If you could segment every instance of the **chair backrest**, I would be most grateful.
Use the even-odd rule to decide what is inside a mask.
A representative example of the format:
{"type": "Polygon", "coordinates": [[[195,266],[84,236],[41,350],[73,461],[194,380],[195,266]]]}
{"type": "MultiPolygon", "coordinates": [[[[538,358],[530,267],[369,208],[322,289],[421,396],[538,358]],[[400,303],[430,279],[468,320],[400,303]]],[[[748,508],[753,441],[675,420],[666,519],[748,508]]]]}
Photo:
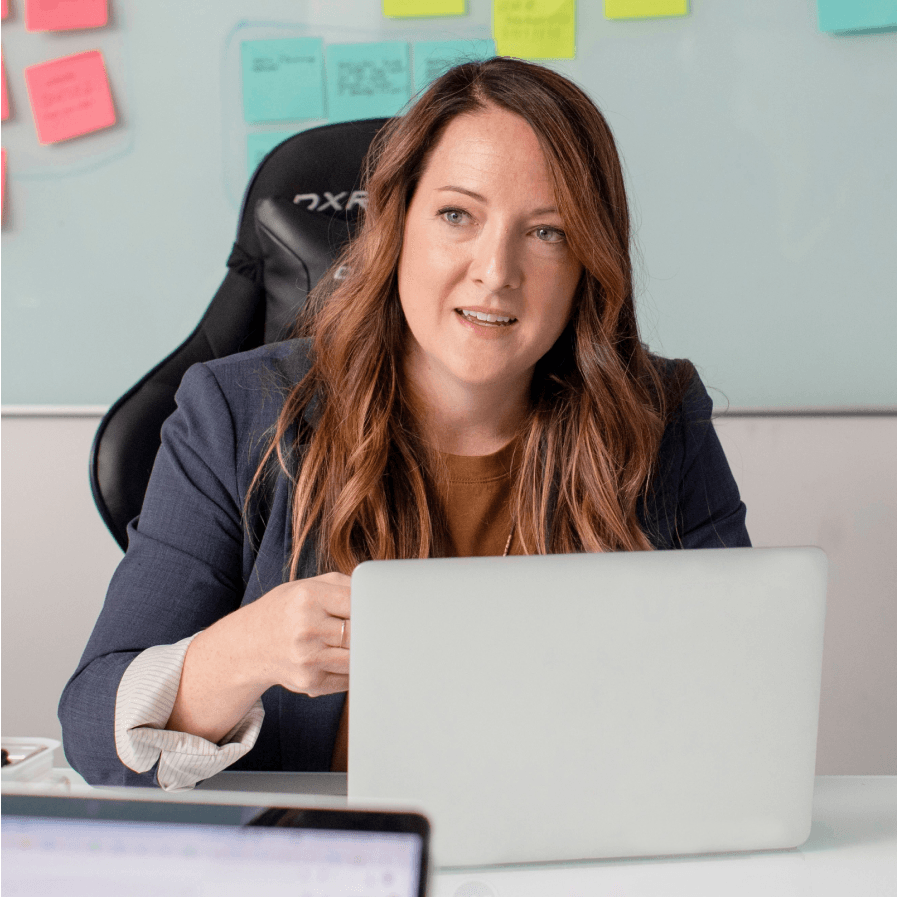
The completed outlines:
{"type": "Polygon", "coordinates": [[[127,548],[127,523],[139,513],[160,440],[161,425],[175,408],[174,395],[189,365],[246,350],[287,337],[306,298],[349,237],[367,196],[359,190],[361,164],[374,136],[387,120],[383,118],[321,126],[292,136],[273,149],[257,168],[244,197],[236,239],[227,263],[228,272],[193,333],[115,402],[102,420],[93,443],[90,460],[90,487],[101,517],[122,549],[127,548]]]}

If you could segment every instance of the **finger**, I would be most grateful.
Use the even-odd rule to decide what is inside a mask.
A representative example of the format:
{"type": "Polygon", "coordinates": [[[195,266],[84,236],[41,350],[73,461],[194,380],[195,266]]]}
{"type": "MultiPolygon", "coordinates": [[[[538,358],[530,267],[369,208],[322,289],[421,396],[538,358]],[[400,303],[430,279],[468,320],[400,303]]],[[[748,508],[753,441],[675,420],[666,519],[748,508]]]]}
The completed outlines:
{"type": "Polygon", "coordinates": [[[338,572],[329,572],[331,573],[322,574],[315,578],[319,580],[334,584],[336,585],[349,586],[351,581],[351,577],[338,572]]]}
{"type": "Polygon", "coordinates": [[[317,679],[313,688],[309,688],[305,686],[296,683],[291,687],[288,683],[286,687],[290,690],[302,694],[307,694],[313,697],[329,694],[348,691],[349,683],[347,674],[334,674],[326,673],[317,679]]]}
{"type": "Polygon", "coordinates": [[[317,660],[319,665],[319,669],[324,672],[327,676],[338,676],[348,678],[350,659],[350,655],[348,651],[344,649],[334,648],[325,648],[319,654],[317,660]]]}
{"type": "Polygon", "coordinates": [[[334,618],[346,619],[350,618],[351,602],[350,589],[348,584],[318,582],[317,587],[320,605],[325,612],[334,618]]]}
{"type": "Polygon", "coordinates": [[[340,618],[331,616],[328,620],[327,625],[327,633],[324,639],[325,643],[330,647],[337,649],[348,649],[350,645],[350,639],[351,623],[349,619],[345,618],[340,618]]]}

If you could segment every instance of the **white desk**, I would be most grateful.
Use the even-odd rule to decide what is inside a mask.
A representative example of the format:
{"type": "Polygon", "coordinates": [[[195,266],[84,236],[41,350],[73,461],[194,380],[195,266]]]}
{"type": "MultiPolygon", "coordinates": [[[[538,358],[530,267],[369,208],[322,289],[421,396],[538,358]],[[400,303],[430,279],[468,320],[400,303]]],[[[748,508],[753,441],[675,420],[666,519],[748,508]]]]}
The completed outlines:
{"type": "Polygon", "coordinates": [[[587,863],[493,869],[467,873],[442,872],[433,877],[433,897],[583,897],[596,894],[611,897],[755,897],[897,897],[897,776],[817,777],[810,839],[800,849],[761,853],[623,861],[616,860],[587,863]]]}
{"type": "MultiPolygon", "coordinates": [[[[841,776],[816,778],[812,831],[806,844],[795,850],[745,854],[495,867],[463,871],[435,871],[429,892],[435,897],[586,897],[590,895],[637,897],[897,897],[897,776],[841,776]]],[[[273,805],[345,805],[345,798],[338,795],[341,777],[331,777],[330,796],[305,797],[292,788],[282,791],[290,781],[303,782],[303,774],[270,774],[269,788],[260,788],[267,774],[233,773],[218,776],[213,784],[229,786],[228,802],[240,802],[234,791],[257,796],[264,790],[273,805]]],[[[4,790],[42,790],[58,793],[59,787],[77,794],[93,790],[69,770],[54,770],[56,785],[4,786],[4,790]]],[[[205,788],[183,795],[166,795],[165,799],[215,801],[226,793],[205,788]]],[[[139,788],[144,797],[158,800],[162,792],[139,788]]],[[[122,796],[136,796],[135,790],[113,789],[122,796]]]]}

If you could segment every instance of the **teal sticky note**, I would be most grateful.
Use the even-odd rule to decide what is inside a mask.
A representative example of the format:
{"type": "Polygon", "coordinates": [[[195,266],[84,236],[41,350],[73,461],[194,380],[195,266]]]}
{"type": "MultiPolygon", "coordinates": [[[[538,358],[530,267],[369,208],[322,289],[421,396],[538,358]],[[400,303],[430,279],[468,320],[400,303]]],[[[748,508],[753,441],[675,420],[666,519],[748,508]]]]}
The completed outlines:
{"type": "Polygon", "coordinates": [[[271,131],[251,133],[247,135],[247,163],[248,175],[251,177],[260,163],[271,150],[296,132],[284,130],[285,131],[271,131]]]}
{"type": "Polygon", "coordinates": [[[242,42],[241,47],[244,119],[250,123],[272,121],[324,118],[323,49],[323,41],[318,38],[287,38],[242,42]]]}
{"type": "Polygon", "coordinates": [[[431,41],[415,42],[413,48],[414,90],[419,92],[450,67],[464,62],[484,60],[496,56],[495,42],[491,39],[472,39],[466,40],[431,41]]]}
{"type": "Polygon", "coordinates": [[[410,98],[410,82],[409,45],[405,42],[379,42],[375,43],[333,44],[326,47],[326,74],[328,118],[333,122],[392,116],[399,112],[410,98]]]}
{"type": "Polygon", "coordinates": [[[820,30],[826,32],[840,32],[874,30],[897,28],[897,0],[817,0],[818,21],[820,30]]]}

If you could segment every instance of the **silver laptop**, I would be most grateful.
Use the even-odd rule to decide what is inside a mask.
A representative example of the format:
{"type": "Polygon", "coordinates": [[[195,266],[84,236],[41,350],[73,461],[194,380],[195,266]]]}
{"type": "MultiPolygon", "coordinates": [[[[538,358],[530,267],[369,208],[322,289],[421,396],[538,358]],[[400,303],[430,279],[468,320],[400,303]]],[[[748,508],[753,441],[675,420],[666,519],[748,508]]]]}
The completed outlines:
{"type": "Polygon", "coordinates": [[[432,857],[438,867],[717,852],[793,847],[805,842],[810,830],[825,610],[827,559],[819,548],[736,549],[367,562],[352,575],[352,623],[348,801],[394,801],[419,806],[432,822],[432,857]]]}

